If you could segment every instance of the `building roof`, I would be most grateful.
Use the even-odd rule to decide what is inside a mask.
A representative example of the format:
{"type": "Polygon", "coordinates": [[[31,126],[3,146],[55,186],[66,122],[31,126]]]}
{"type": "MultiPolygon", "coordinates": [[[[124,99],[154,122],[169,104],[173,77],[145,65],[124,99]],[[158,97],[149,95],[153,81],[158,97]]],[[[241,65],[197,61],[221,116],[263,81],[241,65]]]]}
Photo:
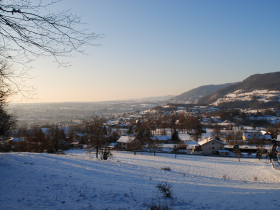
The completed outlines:
{"type": "Polygon", "coordinates": [[[155,136],[158,140],[165,141],[169,140],[172,138],[170,136],[166,135],[163,135],[159,136],[155,136]]]}
{"type": "Polygon", "coordinates": [[[271,139],[271,137],[268,133],[267,135],[263,135],[263,137],[261,138],[269,140],[271,139]]]}
{"type": "Polygon", "coordinates": [[[9,141],[17,142],[21,142],[26,140],[22,138],[21,138],[13,138],[9,141]]]}
{"type": "Polygon", "coordinates": [[[261,130],[260,132],[264,135],[270,134],[266,131],[261,130]]]}
{"type": "Polygon", "coordinates": [[[218,140],[214,139],[210,137],[208,138],[207,138],[197,143],[201,146],[209,142],[214,141],[215,141],[221,144],[226,145],[224,143],[218,140]]]}
{"type": "Polygon", "coordinates": [[[263,135],[263,133],[261,132],[244,132],[244,135],[245,139],[271,139],[271,136],[269,134],[263,135]]]}
{"type": "Polygon", "coordinates": [[[129,143],[135,139],[135,137],[127,136],[122,136],[116,141],[119,143],[129,143]]]}

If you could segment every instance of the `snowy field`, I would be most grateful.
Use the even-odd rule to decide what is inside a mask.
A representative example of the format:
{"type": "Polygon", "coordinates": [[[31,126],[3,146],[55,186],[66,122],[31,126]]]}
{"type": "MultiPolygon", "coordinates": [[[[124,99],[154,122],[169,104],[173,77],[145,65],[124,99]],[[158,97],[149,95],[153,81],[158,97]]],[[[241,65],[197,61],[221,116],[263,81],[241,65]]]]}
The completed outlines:
{"type": "Polygon", "coordinates": [[[129,152],[114,152],[114,158],[107,161],[96,160],[93,154],[88,154],[80,150],[69,150],[65,155],[25,153],[0,153],[0,209],[112,209],[150,209],[154,205],[167,205],[172,209],[280,209],[280,171],[273,170],[267,159],[260,160],[242,158],[240,163],[236,158],[208,157],[187,155],[177,155],[176,160],[173,154],[158,154],[154,157],[148,153],[138,153],[136,156],[129,152]],[[159,192],[155,185],[166,181],[171,185],[173,192],[173,198],[168,198],[159,192]],[[171,171],[160,169],[164,167],[170,167],[171,171]]]}

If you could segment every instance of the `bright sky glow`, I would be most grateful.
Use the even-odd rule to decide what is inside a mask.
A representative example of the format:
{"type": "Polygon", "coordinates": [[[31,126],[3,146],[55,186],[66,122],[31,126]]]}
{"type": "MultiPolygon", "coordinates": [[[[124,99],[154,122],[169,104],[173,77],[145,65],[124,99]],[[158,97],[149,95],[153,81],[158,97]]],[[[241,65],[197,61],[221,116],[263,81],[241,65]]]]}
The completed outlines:
{"type": "MultiPolygon", "coordinates": [[[[42,58],[34,62],[30,75],[35,78],[27,82],[33,86],[37,89],[36,100],[21,101],[22,102],[64,102],[77,101],[81,102],[94,101],[117,100],[155,96],[177,95],[202,85],[219,84],[241,81],[253,74],[279,71],[280,61],[280,30],[279,26],[280,18],[280,1],[249,1],[239,0],[231,1],[169,0],[122,0],[118,1],[112,0],[103,1],[89,0],[65,0],[56,4],[55,9],[60,10],[71,9],[72,13],[81,16],[83,22],[87,23],[86,28],[98,34],[105,34],[104,38],[95,41],[103,46],[97,47],[86,47],[85,51],[90,55],[75,54],[67,60],[73,65],[67,68],[58,68],[51,58],[42,58]]],[[[17,97],[13,102],[20,102],[21,97],[17,97]]]]}

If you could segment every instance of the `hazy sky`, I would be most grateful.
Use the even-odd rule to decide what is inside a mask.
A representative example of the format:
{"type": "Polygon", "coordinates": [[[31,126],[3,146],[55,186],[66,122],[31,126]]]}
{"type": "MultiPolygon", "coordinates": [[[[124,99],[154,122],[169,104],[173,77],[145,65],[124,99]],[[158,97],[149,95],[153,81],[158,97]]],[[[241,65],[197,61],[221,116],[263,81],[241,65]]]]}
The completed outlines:
{"type": "MultiPolygon", "coordinates": [[[[87,23],[86,28],[98,34],[104,34],[104,38],[96,40],[95,44],[102,44],[98,47],[85,47],[84,50],[90,55],[74,54],[69,60],[73,66],[66,68],[58,68],[51,58],[42,58],[33,63],[34,69],[30,71],[30,75],[34,78],[27,83],[37,89],[36,100],[22,101],[23,102],[49,102],[117,100],[155,96],[177,95],[202,85],[219,84],[241,81],[253,74],[279,71],[280,61],[280,1],[235,0],[230,1],[198,0],[101,0],[65,0],[55,5],[58,10],[71,9],[72,13],[81,16],[83,22],[87,23]]],[[[13,102],[19,102],[19,97],[13,102]]]]}

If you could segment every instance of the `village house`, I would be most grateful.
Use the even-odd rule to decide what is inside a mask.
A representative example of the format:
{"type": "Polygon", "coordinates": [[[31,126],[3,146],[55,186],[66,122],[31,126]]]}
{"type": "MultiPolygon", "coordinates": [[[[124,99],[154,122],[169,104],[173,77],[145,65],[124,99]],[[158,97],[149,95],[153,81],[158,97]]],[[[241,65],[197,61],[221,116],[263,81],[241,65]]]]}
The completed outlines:
{"type": "Polygon", "coordinates": [[[117,147],[125,150],[129,150],[131,144],[135,142],[136,141],[138,141],[135,137],[131,136],[121,136],[117,141],[117,147]]]}
{"type": "Polygon", "coordinates": [[[218,154],[218,150],[224,150],[224,145],[226,145],[222,142],[218,140],[212,139],[214,138],[208,137],[210,138],[206,138],[206,139],[199,142],[198,143],[200,148],[202,152],[202,154],[218,154]]]}
{"type": "Polygon", "coordinates": [[[271,140],[271,136],[266,132],[244,132],[242,136],[243,140],[260,139],[267,140],[271,140]]]}
{"type": "Polygon", "coordinates": [[[261,140],[261,143],[265,144],[269,144],[271,140],[271,137],[269,133],[265,132],[244,132],[242,136],[242,137],[244,141],[248,141],[250,143],[259,143],[261,140]]]}

